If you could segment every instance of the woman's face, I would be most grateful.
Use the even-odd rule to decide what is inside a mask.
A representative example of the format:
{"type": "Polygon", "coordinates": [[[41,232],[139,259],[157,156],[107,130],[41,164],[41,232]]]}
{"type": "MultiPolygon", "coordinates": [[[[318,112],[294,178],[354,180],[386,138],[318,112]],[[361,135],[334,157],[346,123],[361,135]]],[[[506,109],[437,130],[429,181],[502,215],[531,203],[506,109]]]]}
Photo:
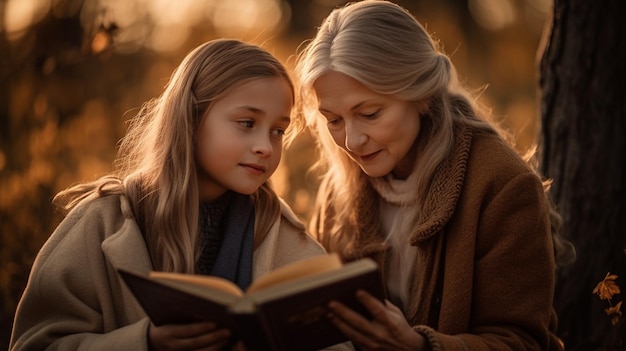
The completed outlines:
{"type": "Polygon", "coordinates": [[[399,100],[390,95],[377,94],[356,80],[342,73],[331,71],[320,76],[313,85],[318,101],[320,113],[326,118],[329,131],[336,144],[344,150],[360,167],[370,177],[381,177],[393,172],[394,177],[405,179],[412,171],[416,156],[415,143],[420,130],[420,112],[426,108],[425,104],[399,100]]]}
{"type": "Polygon", "coordinates": [[[252,194],[275,172],[281,157],[283,135],[289,124],[292,105],[292,91],[285,79],[277,77],[256,79],[236,87],[228,94],[213,102],[199,124],[197,135],[198,180],[201,199],[212,200],[229,190],[244,194],[252,194]]]}

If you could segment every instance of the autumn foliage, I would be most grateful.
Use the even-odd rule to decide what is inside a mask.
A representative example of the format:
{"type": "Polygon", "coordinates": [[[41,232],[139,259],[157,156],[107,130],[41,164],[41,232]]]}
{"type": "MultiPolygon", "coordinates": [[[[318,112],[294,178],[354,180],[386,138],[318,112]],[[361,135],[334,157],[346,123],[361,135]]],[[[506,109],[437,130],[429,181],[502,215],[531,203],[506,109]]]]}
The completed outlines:
{"type": "Polygon", "coordinates": [[[620,301],[613,305],[613,299],[614,295],[620,294],[620,287],[616,283],[618,276],[613,274],[609,272],[602,281],[598,283],[596,287],[594,288],[593,293],[598,295],[601,300],[605,300],[609,303],[609,307],[605,309],[606,314],[611,317],[611,324],[615,326],[620,322],[622,315],[621,306],[623,301],[620,301]]]}

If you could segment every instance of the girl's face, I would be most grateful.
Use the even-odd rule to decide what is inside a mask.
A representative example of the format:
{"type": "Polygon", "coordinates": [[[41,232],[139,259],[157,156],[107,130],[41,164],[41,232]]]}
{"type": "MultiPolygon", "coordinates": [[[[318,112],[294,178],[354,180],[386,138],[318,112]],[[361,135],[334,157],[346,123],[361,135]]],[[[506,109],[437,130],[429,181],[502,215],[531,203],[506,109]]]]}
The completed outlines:
{"type": "Polygon", "coordinates": [[[252,194],[275,172],[281,158],[283,134],[290,122],[290,115],[292,107],[292,91],[285,79],[278,77],[256,79],[236,87],[228,94],[214,101],[200,122],[197,133],[198,180],[201,200],[213,200],[229,190],[244,194],[252,194]]]}
{"type": "Polygon", "coordinates": [[[371,90],[356,80],[342,73],[331,71],[320,76],[313,85],[318,101],[320,113],[326,118],[328,129],[333,139],[366,174],[372,177],[384,176],[392,172],[396,178],[404,179],[412,172],[416,155],[416,141],[420,128],[419,114],[427,105],[395,99],[392,95],[382,95],[371,90]]]}

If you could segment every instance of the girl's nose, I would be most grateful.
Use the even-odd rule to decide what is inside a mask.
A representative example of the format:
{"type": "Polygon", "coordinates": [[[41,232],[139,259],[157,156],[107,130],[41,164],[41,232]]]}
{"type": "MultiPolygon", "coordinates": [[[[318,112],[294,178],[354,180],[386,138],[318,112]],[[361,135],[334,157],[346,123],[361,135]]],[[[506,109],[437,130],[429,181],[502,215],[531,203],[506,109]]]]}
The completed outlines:
{"type": "Polygon", "coordinates": [[[258,155],[266,157],[267,156],[271,155],[273,150],[272,145],[272,144],[269,137],[260,137],[256,139],[252,149],[252,152],[258,155]]]}

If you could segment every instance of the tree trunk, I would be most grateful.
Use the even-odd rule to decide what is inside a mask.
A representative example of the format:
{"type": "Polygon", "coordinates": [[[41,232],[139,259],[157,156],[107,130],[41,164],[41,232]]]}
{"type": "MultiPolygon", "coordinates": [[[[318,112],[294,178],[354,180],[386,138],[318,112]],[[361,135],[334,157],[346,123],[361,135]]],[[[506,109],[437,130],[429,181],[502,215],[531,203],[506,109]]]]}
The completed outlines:
{"type": "MultiPolygon", "coordinates": [[[[616,284],[626,291],[626,203],[624,199],[626,183],[626,106],[624,95],[626,84],[626,26],[622,22],[626,3],[622,0],[555,0],[551,26],[546,33],[540,67],[542,133],[540,137],[543,173],[554,180],[551,194],[563,218],[566,235],[576,246],[578,256],[575,263],[558,270],[555,307],[559,316],[559,333],[566,345],[566,350],[623,350],[626,337],[624,317],[619,325],[613,326],[604,309],[610,306],[608,300],[602,300],[591,292],[608,272],[619,275],[616,284]]],[[[626,299],[618,293],[609,302],[613,305],[626,299]]]]}

